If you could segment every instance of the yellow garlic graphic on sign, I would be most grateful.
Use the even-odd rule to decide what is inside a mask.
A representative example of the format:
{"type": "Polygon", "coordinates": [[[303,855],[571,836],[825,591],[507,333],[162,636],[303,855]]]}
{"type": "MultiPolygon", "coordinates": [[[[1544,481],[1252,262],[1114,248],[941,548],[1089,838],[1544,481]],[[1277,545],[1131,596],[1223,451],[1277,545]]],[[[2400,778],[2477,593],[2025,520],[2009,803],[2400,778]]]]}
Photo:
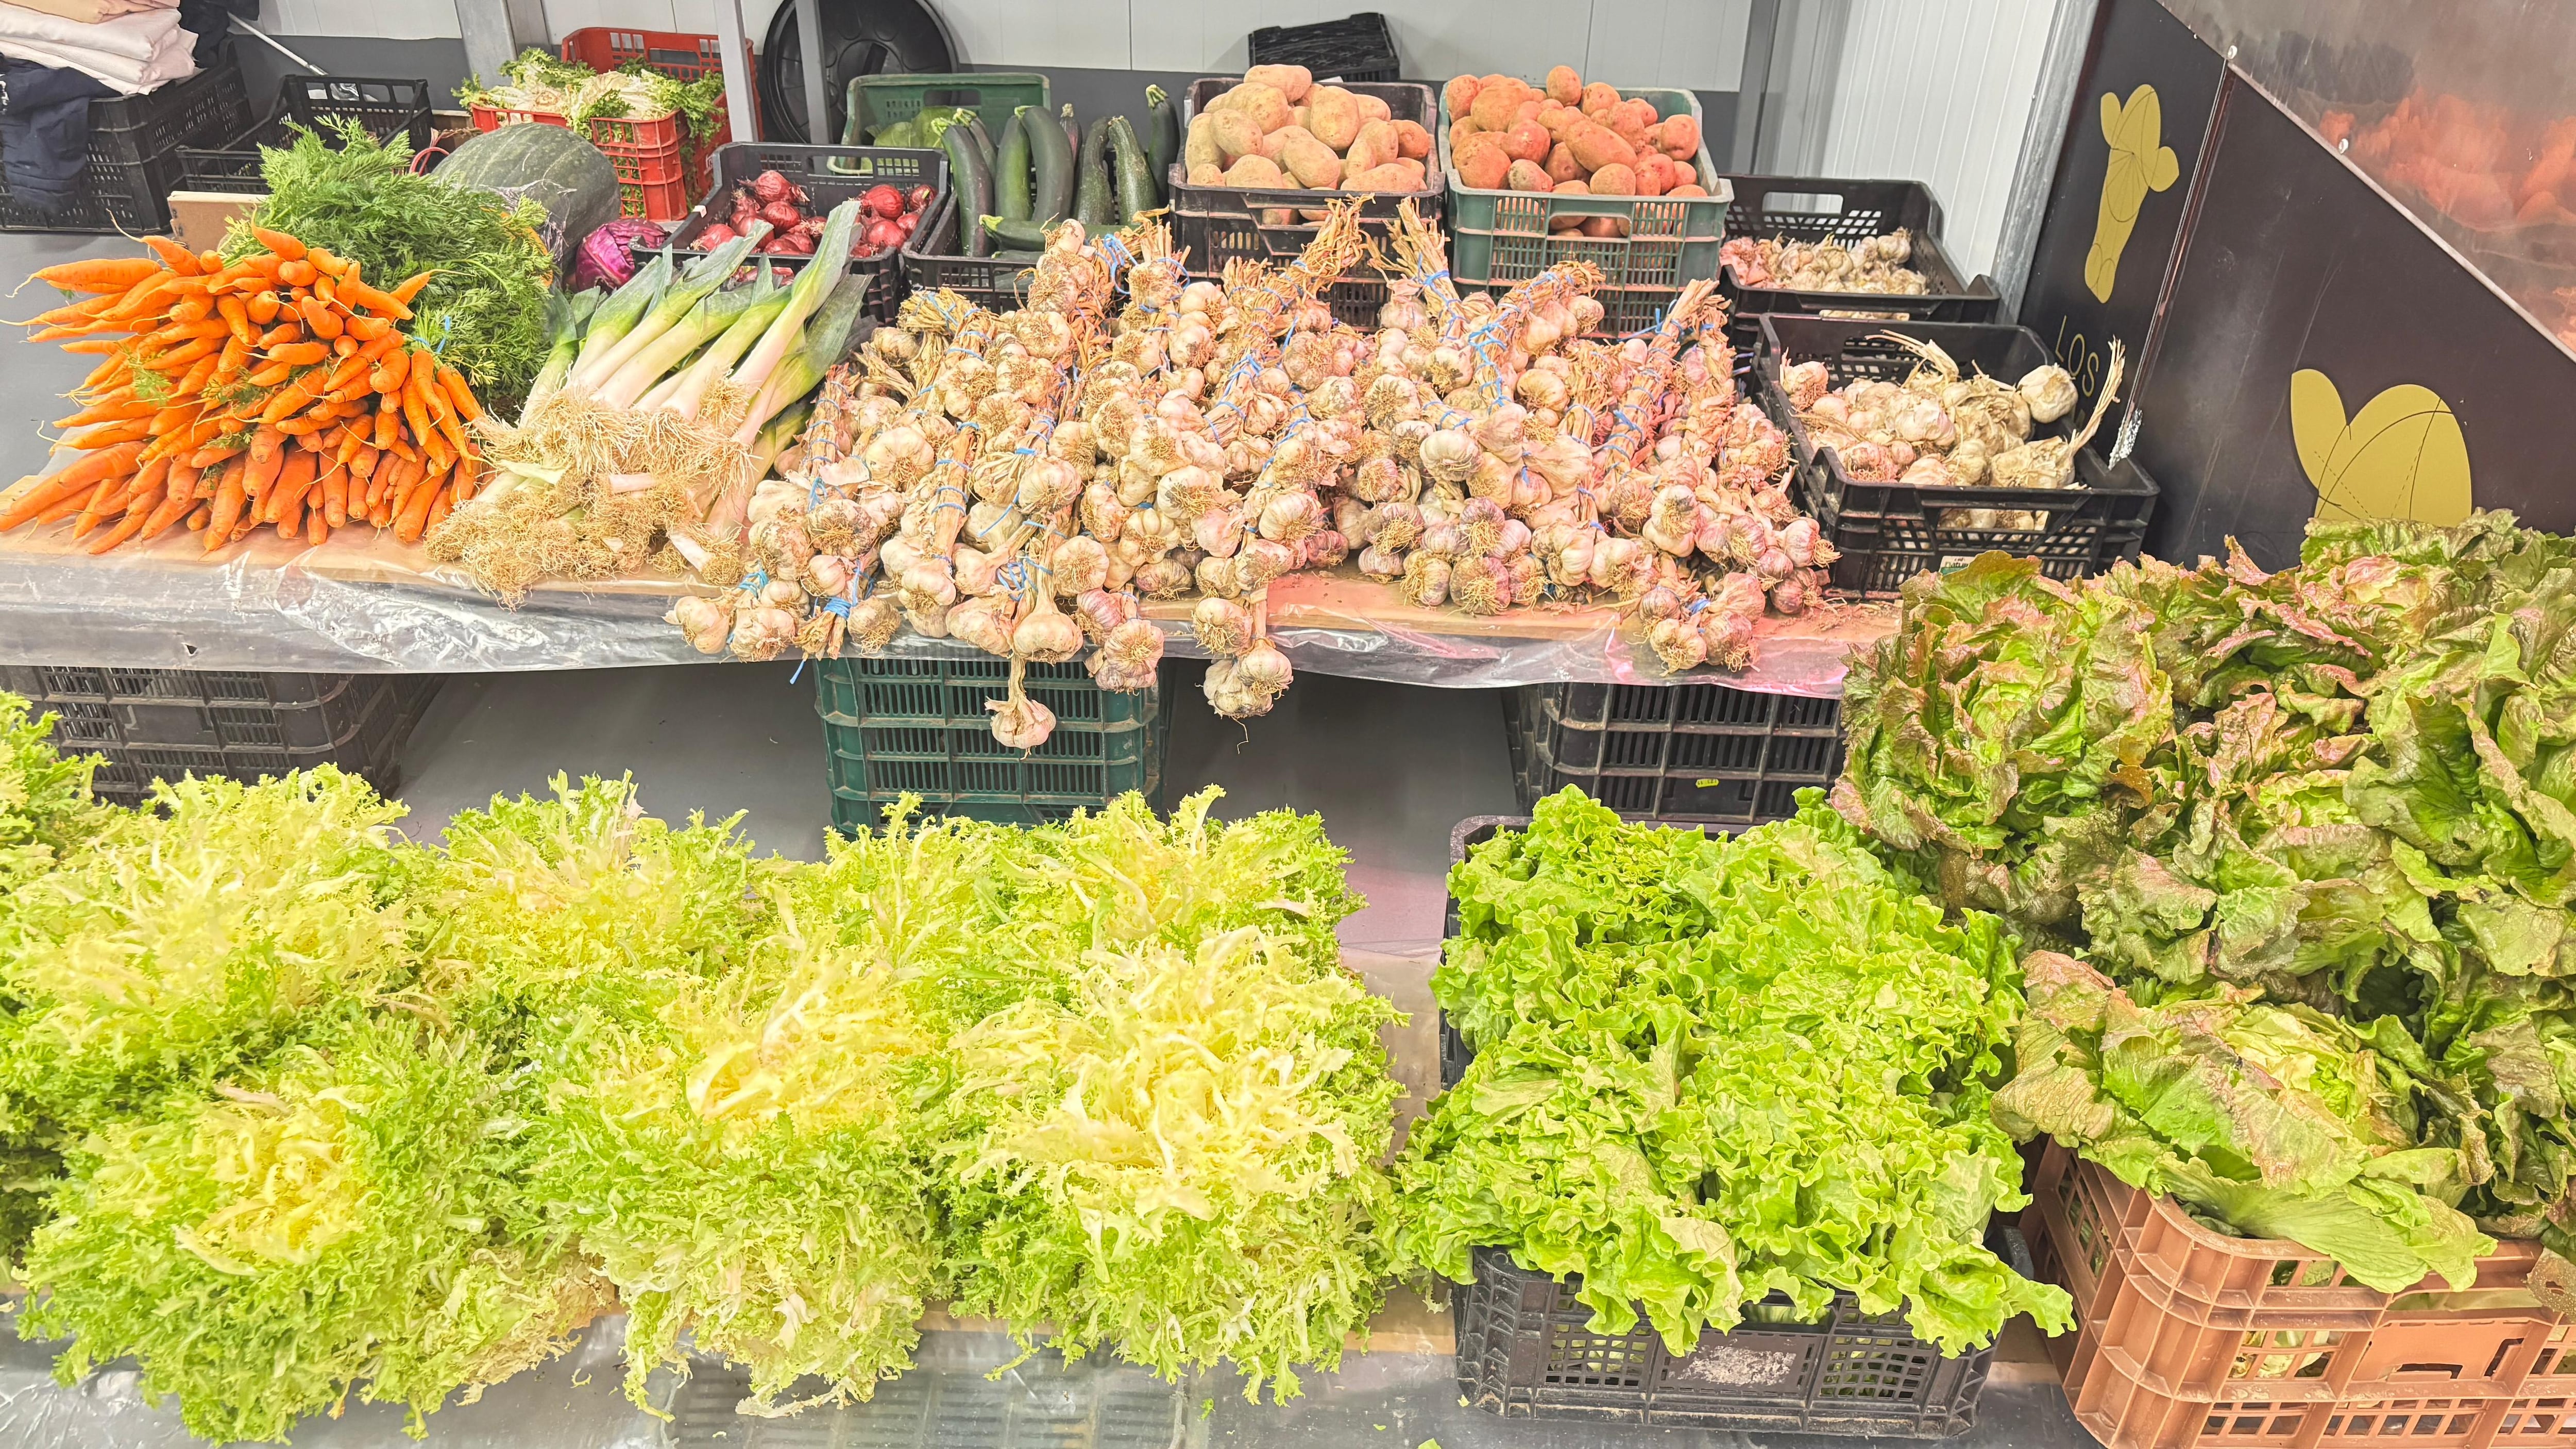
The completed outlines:
{"type": "Polygon", "coordinates": [[[2101,124],[2110,152],[2097,215],[2096,234],[2085,263],[2085,286],[2100,302],[2110,300],[2119,261],[2149,192],[2169,189],[2179,177],[2178,157],[2171,147],[2162,145],[2160,99],[2151,85],[2139,85],[2124,106],[2107,91],[2101,98],[2101,124]]]}
{"type": "Polygon", "coordinates": [[[2290,378],[2290,416],[2293,441],[2302,469],[2318,495],[2313,517],[2323,521],[2411,520],[2437,526],[2457,524],[2471,512],[2471,475],[2464,435],[2455,414],[2437,394],[2417,384],[2400,384],[2380,392],[2347,421],[2344,403],[2334,383],[2321,371],[2300,368],[2290,378]]]}

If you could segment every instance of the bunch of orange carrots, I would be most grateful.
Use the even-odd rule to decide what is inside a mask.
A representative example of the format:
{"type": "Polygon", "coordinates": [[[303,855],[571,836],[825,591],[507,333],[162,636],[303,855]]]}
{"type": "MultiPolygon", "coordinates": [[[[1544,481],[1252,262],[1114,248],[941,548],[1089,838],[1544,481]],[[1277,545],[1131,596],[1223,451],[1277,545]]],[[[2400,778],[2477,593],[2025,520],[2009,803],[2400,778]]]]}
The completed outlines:
{"type": "Polygon", "coordinates": [[[42,314],[34,340],[64,340],[68,350],[106,355],[73,396],[82,406],[56,426],[79,430],[61,445],[83,456],[0,497],[0,530],[70,519],[92,555],[184,525],[202,536],[209,556],[264,525],[317,544],[348,524],[373,524],[409,543],[474,492],[485,472],[467,425],[482,412],[465,380],[400,328],[430,272],[383,291],[363,280],[360,265],[276,231],[253,229],[265,251],[226,265],[216,252],[195,253],[165,238],[144,238],[150,257],[74,262],[43,269],[33,278],[83,298],[42,314]]]}

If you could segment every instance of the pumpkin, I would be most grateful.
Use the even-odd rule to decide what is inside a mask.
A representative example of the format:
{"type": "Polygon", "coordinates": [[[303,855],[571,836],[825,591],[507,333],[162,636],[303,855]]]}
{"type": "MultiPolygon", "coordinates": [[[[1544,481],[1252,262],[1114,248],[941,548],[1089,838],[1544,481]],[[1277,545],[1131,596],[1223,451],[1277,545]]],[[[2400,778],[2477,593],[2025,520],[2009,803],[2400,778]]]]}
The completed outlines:
{"type": "Polygon", "coordinates": [[[587,139],[566,128],[531,122],[507,125],[471,138],[458,146],[432,174],[450,185],[492,191],[507,199],[532,198],[548,212],[545,239],[561,271],[567,258],[594,229],[620,216],[620,186],[613,162],[587,139]]]}

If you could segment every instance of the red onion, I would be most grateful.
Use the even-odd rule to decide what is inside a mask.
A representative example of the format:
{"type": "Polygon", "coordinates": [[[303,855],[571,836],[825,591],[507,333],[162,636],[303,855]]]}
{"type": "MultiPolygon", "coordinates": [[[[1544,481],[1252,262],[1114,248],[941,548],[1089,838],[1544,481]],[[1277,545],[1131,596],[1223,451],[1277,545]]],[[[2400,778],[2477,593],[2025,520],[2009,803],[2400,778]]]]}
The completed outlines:
{"type": "Polygon", "coordinates": [[[865,209],[880,218],[891,219],[902,214],[906,208],[904,193],[890,185],[880,184],[870,188],[861,198],[865,209]]]}
{"type": "Polygon", "coordinates": [[[792,202],[781,200],[769,203],[762,208],[760,216],[775,228],[782,230],[793,228],[804,218],[792,202]]]}
{"type": "Polygon", "coordinates": [[[712,251],[736,239],[740,233],[734,228],[720,221],[709,225],[692,240],[693,247],[700,250],[712,251]]]}
{"type": "Polygon", "coordinates": [[[791,201],[791,193],[796,190],[780,171],[769,169],[758,174],[749,185],[759,201],[765,204],[791,201]]]}

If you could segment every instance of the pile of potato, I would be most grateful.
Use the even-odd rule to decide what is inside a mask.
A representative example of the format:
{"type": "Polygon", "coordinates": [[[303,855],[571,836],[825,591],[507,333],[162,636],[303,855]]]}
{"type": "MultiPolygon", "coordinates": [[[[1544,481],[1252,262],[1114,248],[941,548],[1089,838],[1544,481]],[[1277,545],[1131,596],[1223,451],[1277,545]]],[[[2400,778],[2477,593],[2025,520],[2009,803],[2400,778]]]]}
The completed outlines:
{"type": "Polygon", "coordinates": [[[1702,141],[1697,120],[1685,114],[1659,120],[1654,104],[1642,99],[1622,99],[1616,89],[1599,81],[1586,86],[1573,68],[1560,65],[1549,72],[1543,91],[1509,75],[1459,76],[1447,83],[1443,100],[1449,117],[1451,158],[1461,181],[1470,188],[1617,196],[1706,196],[1695,165],[1702,141]]]}
{"type": "Polygon", "coordinates": [[[1183,156],[1189,185],[1276,189],[1336,190],[1388,194],[1424,191],[1433,136],[1420,122],[1394,119],[1386,99],[1317,83],[1304,66],[1263,65],[1250,67],[1244,80],[1214,98],[1189,123],[1183,156]]]}

